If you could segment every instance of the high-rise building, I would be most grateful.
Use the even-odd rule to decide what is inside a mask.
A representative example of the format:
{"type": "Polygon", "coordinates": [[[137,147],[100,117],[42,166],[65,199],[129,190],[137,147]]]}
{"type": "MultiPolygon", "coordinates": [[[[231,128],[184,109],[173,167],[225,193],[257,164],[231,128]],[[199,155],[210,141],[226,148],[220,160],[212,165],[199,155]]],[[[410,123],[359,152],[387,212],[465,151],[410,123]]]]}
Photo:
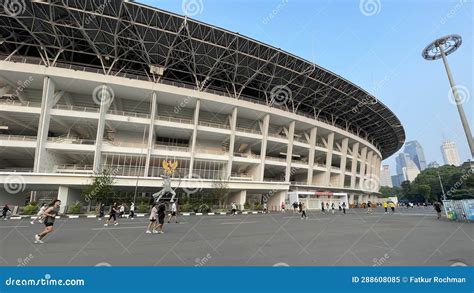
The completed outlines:
{"type": "Polygon", "coordinates": [[[396,164],[397,174],[399,178],[400,183],[407,180],[412,181],[413,181],[420,172],[417,165],[412,161],[408,153],[400,153],[396,158],[396,164]]]}
{"type": "Polygon", "coordinates": [[[380,186],[394,187],[393,186],[392,180],[391,178],[389,165],[383,165],[383,167],[380,174],[380,186]]]}
{"type": "Polygon", "coordinates": [[[428,165],[428,168],[438,168],[439,166],[439,165],[437,161],[432,161],[434,162],[430,162],[428,165]]]}
{"type": "Polygon", "coordinates": [[[408,154],[411,159],[416,165],[418,167],[419,171],[423,171],[427,167],[427,163],[425,157],[423,149],[417,140],[412,140],[414,141],[410,141],[405,144],[404,152],[408,154]]]}
{"type": "Polygon", "coordinates": [[[456,144],[452,141],[444,140],[441,146],[441,150],[445,164],[450,165],[459,166],[460,164],[460,160],[458,150],[456,144]]]}
{"type": "Polygon", "coordinates": [[[403,175],[401,175],[395,174],[397,175],[392,175],[391,178],[393,186],[394,187],[401,187],[401,183],[403,180],[403,175]]]}

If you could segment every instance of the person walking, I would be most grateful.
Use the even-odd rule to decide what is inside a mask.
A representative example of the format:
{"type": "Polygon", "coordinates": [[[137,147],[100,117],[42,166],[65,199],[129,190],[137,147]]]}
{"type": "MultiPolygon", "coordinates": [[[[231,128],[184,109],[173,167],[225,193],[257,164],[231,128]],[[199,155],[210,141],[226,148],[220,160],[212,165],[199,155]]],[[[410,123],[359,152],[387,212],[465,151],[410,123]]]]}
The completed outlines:
{"type": "Polygon", "coordinates": [[[125,207],[123,203],[122,203],[119,208],[119,218],[122,218],[125,212],[125,207]]]}
{"type": "Polygon", "coordinates": [[[171,213],[168,219],[168,223],[170,223],[171,220],[174,216],[175,220],[175,223],[178,223],[177,218],[177,207],[176,202],[172,201],[171,200],[172,205],[171,206],[171,213]]]}
{"type": "Polygon", "coordinates": [[[302,207],[303,203],[301,202],[298,203],[298,208],[300,214],[302,211],[302,207]]]}
{"type": "Polygon", "coordinates": [[[346,204],[344,201],[342,204],[342,208],[343,214],[346,214],[346,204]]]}
{"type": "Polygon", "coordinates": [[[325,206],[323,201],[321,204],[321,209],[324,214],[325,211],[325,206]]]}
{"type": "Polygon", "coordinates": [[[7,220],[7,213],[10,212],[11,212],[11,210],[7,204],[6,203],[2,210],[2,216],[4,220],[7,220]]]}
{"type": "Polygon", "coordinates": [[[35,234],[34,239],[35,239],[34,243],[44,243],[42,239],[48,234],[53,232],[53,227],[55,220],[55,219],[59,212],[61,201],[56,199],[52,203],[43,213],[45,229],[41,232],[39,234],[35,234]]]}
{"type": "Polygon", "coordinates": [[[135,214],[135,203],[133,202],[131,202],[130,207],[129,215],[129,219],[132,219],[133,221],[135,214]]]}
{"type": "Polygon", "coordinates": [[[389,213],[388,212],[388,205],[386,201],[383,202],[383,207],[385,211],[385,214],[389,213]]]}
{"type": "Polygon", "coordinates": [[[114,224],[115,226],[118,225],[117,218],[118,213],[119,215],[119,207],[117,203],[115,201],[113,205],[111,208],[109,213],[109,217],[107,221],[107,222],[103,225],[107,227],[108,225],[108,224],[113,217],[114,220],[114,224]]]}
{"type": "Polygon", "coordinates": [[[149,234],[153,233],[154,234],[159,232],[156,230],[157,226],[157,216],[158,210],[156,206],[156,204],[153,204],[152,208],[151,208],[149,220],[150,221],[146,231],[147,234],[149,234]]]}
{"type": "Polygon", "coordinates": [[[341,213],[342,209],[341,203],[339,203],[338,208],[341,213]]]}
{"type": "Polygon", "coordinates": [[[333,203],[331,203],[331,206],[332,214],[336,213],[335,212],[335,204],[333,203]]]}
{"type": "Polygon", "coordinates": [[[297,213],[298,206],[299,206],[297,202],[293,202],[292,207],[293,205],[293,212],[296,213],[297,213]]]}
{"type": "Polygon", "coordinates": [[[46,203],[43,203],[40,208],[36,216],[36,218],[35,218],[29,223],[34,224],[35,224],[35,220],[36,221],[40,223],[42,223],[43,219],[43,215],[45,210],[46,210],[47,206],[46,203]]]}
{"type": "Polygon", "coordinates": [[[301,219],[307,219],[306,211],[306,207],[305,207],[304,203],[300,202],[300,203],[299,207],[300,205],[301,215],[301,219]]]}
{"type": "Polygon", "coordinates": [[[281,204],[281,209],[282,213],[285,213],[285,204],[283,201],[281,204]]]}
{"type": "Polygon", "coordinates": [[[104,219],[105,209],[105,204],[103,203],[101,203],[99,207],[99,216],[98,220],[101,221],[102,219],[103,217],[104,219]]]}
{"type": "Polygon", "coordinates": [[[234,216],[236,215],[236,210],[237,208],[235,202],[232,202],[231,205],[231,215],[234,216]]]}
{"type": "Polygon", "coordinates": [[[329,211],[329,203],[327,201],[326,206],[326,210],[329,211]]]}
{"type": "Polygon", "coordinates": [[[157,231],[157,233],[162,234],[164,234],[163,228],[166,211],[166,207],[164,203],[160,203],[158,207],[158,212],[157,210],[158,218],[158,224],[157,229],[159,229],[159,231],[157,231]]]}
{"type": "Polygon", "coordinates": [[[264,214],[268,213],[267,205],[266,201],[264,204],[263,202],[263,213],[266,213],[264,214]]]}
{"type": "Polygon", "coordinates": [[[436,210],[437,214],[437,219],[439,220],[441,217],[441,203],[438,201],[437,200],[434,204],[434,209],[436,210]]]}
{"type": "Polygon", "coordinates": [[[395,203],[394,202],[390,202],[389,206],[390,206],[392,213],[393,215],[395,212],[395,203]]]}

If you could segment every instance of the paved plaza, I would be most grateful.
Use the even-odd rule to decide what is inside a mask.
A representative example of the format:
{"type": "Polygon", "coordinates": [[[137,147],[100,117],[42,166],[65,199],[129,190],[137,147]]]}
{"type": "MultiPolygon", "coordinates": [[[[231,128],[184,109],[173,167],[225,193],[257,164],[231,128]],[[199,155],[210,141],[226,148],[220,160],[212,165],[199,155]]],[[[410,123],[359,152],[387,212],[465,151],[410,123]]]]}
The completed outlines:
{"type": "Polygon", "coordinates": [[[193,216],[179,217],[180,223],[165,224],[165,234],[145,234],[148,218],[121,219],[119,225],[106,227],[96,219],[58,219],[55,225],[56,231],[45,239],[46,244],[33,244],[33,235],[43,229],[43,224],[30,225],[29,219],[0,221],[0,264],[11,266],[23,265],[32,266],[48,265],[87,266],[101,265],[122,266],[193,266],[198,265],[222,266],[226,265],[249,266],[269,266],[278,265],[300,266],[304,265],[331,266],[372,266],[376,265],[389,266],[427,266],[474,265],[474,227],[473,223],[450,222],[444,219],[438,221],[432,208],[398,209],[395,215],[385,215],[380,207],[370,216],[360,209],[352,209],[345,215],[338,212],[334,214],[309,211],[307,220],[301,220],[299,215],[289,211],[285,213],[238,215],[193,216]]]}

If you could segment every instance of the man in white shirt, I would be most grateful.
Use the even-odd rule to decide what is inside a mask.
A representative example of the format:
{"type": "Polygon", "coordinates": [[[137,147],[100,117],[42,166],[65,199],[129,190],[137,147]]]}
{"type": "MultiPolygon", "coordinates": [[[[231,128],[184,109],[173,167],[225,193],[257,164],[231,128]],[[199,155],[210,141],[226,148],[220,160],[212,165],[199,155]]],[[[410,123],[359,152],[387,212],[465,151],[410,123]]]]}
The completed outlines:
{"type": "Polygon", "coordinates": [[[172,201],[171,200],[172,205],[171,206],[171,213],[168,220],[168,223],[170,223],[170,222],[173,217],[175,218],[175,222],[178,223],[177,218],[177,207],[176,202],[172,201]]]}

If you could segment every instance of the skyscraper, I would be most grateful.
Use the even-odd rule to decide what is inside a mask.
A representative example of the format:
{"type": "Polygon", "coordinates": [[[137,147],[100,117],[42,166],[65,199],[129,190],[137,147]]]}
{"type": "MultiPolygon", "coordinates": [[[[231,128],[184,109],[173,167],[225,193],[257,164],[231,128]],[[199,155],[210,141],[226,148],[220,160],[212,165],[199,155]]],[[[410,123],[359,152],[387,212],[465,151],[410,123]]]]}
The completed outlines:
{"type": "Polygon", "coordinates": [[[397,174],[399,177],[400,183],[407,180],[412,181],[413,181],[420,172],[417,165],[415,164],[407,153],[400,153],[396,158],[396,164],[397,174]]]}
{"type": "Polygon", "coordinates": [[[427,167],[427,163],[425,157],[423,149],[417,140],[406,142],[404,152],[408,154],[411,160],[415,163],[419,170],[419,171],[423,171],[427,167]]]}
{"type": "Polygon", "coordinates": [[[459,166],[460,164],[460,160],[458,151],[457,147],[455,143],[451,141],[446,140],[442,142],[441,149],[441,150],[445,164],[459,166]]]}
{"type": "Polygon", "coordinates": [[[393,187],[392,178],[391,178],[389,165],[383,165],[383,167],[380,174],[380,186],[382,186],[393,187]]]}

